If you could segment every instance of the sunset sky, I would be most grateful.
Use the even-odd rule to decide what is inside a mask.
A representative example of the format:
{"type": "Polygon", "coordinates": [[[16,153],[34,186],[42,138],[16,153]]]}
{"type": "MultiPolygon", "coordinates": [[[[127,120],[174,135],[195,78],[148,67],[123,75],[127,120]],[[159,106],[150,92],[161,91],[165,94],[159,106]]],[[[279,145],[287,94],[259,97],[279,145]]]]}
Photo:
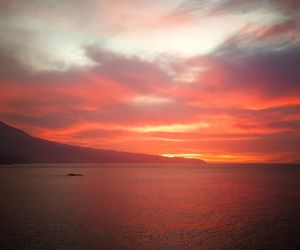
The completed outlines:
{"type": "Polygon", "coordinates": [[[22,129],[34,136],[69,144],[122,151],[201,158],[210,162],[300,162],[300,0],[123,0],[0,0],[0,120],[11,125],[22,129]]]}

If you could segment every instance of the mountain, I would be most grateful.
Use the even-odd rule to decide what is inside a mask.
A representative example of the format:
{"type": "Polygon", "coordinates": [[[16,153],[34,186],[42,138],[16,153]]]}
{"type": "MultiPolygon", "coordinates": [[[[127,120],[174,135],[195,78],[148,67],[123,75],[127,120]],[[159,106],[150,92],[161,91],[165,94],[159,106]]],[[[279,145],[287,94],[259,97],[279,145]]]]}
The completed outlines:
{"type": "Polygon", "coordinates": [[[34,137],[19,129],[10,126],[0,121],[0,164],[25,163],[194,163],[201,164],[206,162],[196,159],[177,158],[179,157],[169,158],[160,156],[134,153],[120,152],[109,150],[98,149],[76,146],[70,145],[49,141],[34,137]]]}

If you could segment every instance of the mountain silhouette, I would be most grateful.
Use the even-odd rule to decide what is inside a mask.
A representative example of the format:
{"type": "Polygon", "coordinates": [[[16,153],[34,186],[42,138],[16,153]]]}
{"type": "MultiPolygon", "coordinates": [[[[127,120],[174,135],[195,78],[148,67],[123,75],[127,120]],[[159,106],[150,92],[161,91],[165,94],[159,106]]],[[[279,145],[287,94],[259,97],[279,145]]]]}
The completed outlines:
{"type": "Polygon", "coordinates": [[[206,163],[202,160],[182,158],[177,157],[171,158],[154,155],[141,154],[137,153],[120,152],[111,150],[107,150],[84,147],[76,146],[49,141],[34,137],[19,129],[10,126],[0,121],[0,164],[27,163],[195,163],[199,164],[206,163]]]}

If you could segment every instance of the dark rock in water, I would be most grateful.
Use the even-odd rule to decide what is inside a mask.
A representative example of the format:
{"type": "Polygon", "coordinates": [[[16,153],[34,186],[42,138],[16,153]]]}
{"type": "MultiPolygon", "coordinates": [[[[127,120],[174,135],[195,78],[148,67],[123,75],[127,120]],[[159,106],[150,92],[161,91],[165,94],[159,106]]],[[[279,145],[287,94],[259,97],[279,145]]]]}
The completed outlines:
{"type": "Polygon", "coordinates": [[[78,173],[70,173],[65,176],[84,176],[82,174],[78,173]]]}

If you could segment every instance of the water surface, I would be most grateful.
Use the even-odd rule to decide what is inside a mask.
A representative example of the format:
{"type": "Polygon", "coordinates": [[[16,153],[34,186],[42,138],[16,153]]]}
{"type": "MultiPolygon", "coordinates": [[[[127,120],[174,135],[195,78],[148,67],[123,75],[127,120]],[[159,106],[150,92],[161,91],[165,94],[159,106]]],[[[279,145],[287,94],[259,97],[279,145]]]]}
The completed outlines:
{"type": "Polygon", "coordinates": [[[127,165],[40,165],[6,166],[0,167],[0,195],[1,199],[0,218],[0,249],[151,249],[300,249],[300,166],[294,165],[209,165],[202,167],[191,165],[127,165]],[[65,177],[69,172],[82,173],[83,177],[65,177]]]}

